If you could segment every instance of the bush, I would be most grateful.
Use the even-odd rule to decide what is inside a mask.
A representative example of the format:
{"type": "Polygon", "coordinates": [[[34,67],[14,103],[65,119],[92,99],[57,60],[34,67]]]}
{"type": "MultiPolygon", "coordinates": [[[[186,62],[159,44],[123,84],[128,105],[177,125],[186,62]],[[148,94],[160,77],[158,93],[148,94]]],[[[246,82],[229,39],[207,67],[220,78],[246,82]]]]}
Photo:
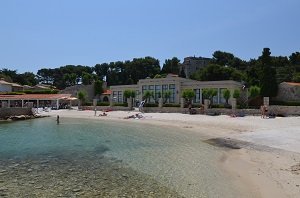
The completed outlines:
{"type": "Polygon", "coordinates": [[[58,90],[54,90],[51,89],[47,90],[25,90],[24,93],[29,94],[57,94],[58,92],[58,90]]]}
{"type": "Polygon", "coordinates": [[[154,103],[146,103],[145,102],[144,107],[158,107],[158,104],[154,103]]]}
{"type": "Polygon", "coordinates": [[[225,108],[224,104],[213,104],[212,103],[211,108],[225,108]]]}
{"type": "Polygon", "coordinates": [[[296,101],[270,101],[270,105],[274,105],[289,106],[300,106],[300,102],[296,101]]]}
{"type": "Polygon", "coordinates": [[[108,102],[97,102],[97,106],[109,106],[111,104],[108,102]]]}
{"type": "Polygon", "coordinates": [[[164,104],[163,107],[180,107],[180,105],[179,104],[175,104],[167,103],[168,104],[164,104]]]}
{"type": "Polygon", "coordinates": [[[89,106],[93,106],[93,103],[91,102],[86,102],[83,104],[81,105],[89,106]]]}
{"type": "Polygon", "coordinates": [[[119,106],[128,107],[128,104],[126,103],[116,103],[112,104],[115,106],[119,106]]]}

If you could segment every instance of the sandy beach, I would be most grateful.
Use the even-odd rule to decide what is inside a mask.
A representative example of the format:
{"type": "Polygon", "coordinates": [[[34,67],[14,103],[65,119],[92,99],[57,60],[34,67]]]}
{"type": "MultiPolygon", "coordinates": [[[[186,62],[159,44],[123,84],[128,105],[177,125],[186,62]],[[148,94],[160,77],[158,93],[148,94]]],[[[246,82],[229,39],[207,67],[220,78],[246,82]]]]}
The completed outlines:
{"type": "Polygon", "coordinates": [[[119,122],[125,122],[163,126],[178,128],[192,132],[201,137],[202,141],[207,141],[217,146],[224,147],[224,152],[219,161],[221,169],[228,174],[236,186],[245,192],[245,197],[299,197],[300,191],[300,117],[280,117],[273,119],[263,119],[258,116],[232,117],[224,115],[218,116],[194,115],[175,113],[143,113],[141,119],[125,119],[123,118],[140,112],[134,111],[115,111],[107,112],[108,116],[98,116],[101,112],[97,111],[96,116],[94,111],[63,110],[49,111],[41,114],[50,115],[54,119],[58,114],[62,123],[64,117],[82,118],[108,120],[119,122]]]}

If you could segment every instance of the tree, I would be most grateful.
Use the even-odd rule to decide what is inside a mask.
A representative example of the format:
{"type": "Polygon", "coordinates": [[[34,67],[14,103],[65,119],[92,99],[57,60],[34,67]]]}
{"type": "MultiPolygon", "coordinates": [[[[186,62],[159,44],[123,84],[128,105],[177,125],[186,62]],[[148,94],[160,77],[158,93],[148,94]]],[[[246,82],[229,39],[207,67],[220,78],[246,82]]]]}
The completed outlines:
{"type": "Polygon", "coordinates": [[[164,104],[170,99],[171,95],[171,91],[169,90],[165,91],[163,93],[163,102],[164,104]]]}
{"type": "Polygon", "coordinates": [[[209,81],[228,80],[232,80],[241,81],[245,78],[243,73],[233,68],[229,67],[224,67],[219,65],[213,64],[211,64],[201,69],[195,73],[191,75],[191,78],[196,80],[205,81],[209,81]]]}
{"type": "Polygon", "coordinates": [[[255,98],[259,96],[260,94],[261,89],[257,86],[251,86],[249,89],[250,94],[249,95],[250,98],[255,98]]]}
{"type": "Polygon", "coordinates": [[[179,77],[184,78],[186,78],[186,75],[183,67],[180,72],[179,77]]]}
{"type": "Polygon", "coordinates": [[[80,101],[80,106],[81,106],[85,103],[87,94],[86,93],[86,92],[82,90],[83,91],[79,91],[77,96],[80,101]]]}
{"type": "Polygon", "coordinates": [[[300,82],[300,72],[298,72],[294,74],[292,80],[294,82],[300,82]]]}
{"type": "Polygon", "coordinates": [[[184,91],[183,89],[182,97],[186,100],[188,105],[190,105],[192,101],[192,100],[195,96],[195,92],[191,89],[185,89],[184,91]]]}
{"type": "Polygon", "coordinates": [[[123,94],[124,98],[126,99],[131,97],[134,98],[136,94],[137,93],[133,90],[125,90],[123,94]]]}
{"type": "Polygon", "coordinates": [[[233,94],[233,98],[237,99],[238,98],[240,97],[240,90],[236,89],[235,89],[233,94]]]}
{"type": "Polygon", "coordinates": [[[228,104],[228,101],[231,96],[230,90],[226,89],[223,91],[223,96],[226,101],[226,104],[228,104]]]}
{"type": "Polygon", "coordinates": [[[269,48],[264,48],[262,54],[259,58],[261,66],[260,81],[261,95],[267,97],[275,97],[277,94],[278,86],[276,78],[276,71],[275,69],[271,67],[271,53],[269,48]]]}
{"type": "Polygon", "coordinates": [[[179,72],[179,66],[180,60],[176,57],[171,58],[173,59],[166,59],[164,64],[163,65],[161,72],[162,73],[169,73],[178,74],[179,72]]]}
{"type": "Polygon", "coordinates": [[[83,72],[82,75],[82,84],[87,85],[88,85],[92,84],[93,80],[93,78],[92,74],[86,73],[88,72],[83,72]]]}
{"type": "Polygon", "coordinates": [[[217,95],[217,90],[212,88],[205,88],[207,89],[203,89],[202,94],[204,99],[209,99],[210,101],[210,107],[213,103],[213,97],[217,95]]]}
{"type": "Polygon", "coordinates": [[[146,104],[149,100],[150,102],[150,100],[154,95],[153,91],[151,91],[147,90],[147,92],[146,90],[143,96],[143,97],[145,101],[146,104]]]}
{"type": "Polygon", "coordinates": [[[94,84],[94,91],[95,95],[101,95],[103,92],[103,82],[99,80],[96,80],[94,84]]]}

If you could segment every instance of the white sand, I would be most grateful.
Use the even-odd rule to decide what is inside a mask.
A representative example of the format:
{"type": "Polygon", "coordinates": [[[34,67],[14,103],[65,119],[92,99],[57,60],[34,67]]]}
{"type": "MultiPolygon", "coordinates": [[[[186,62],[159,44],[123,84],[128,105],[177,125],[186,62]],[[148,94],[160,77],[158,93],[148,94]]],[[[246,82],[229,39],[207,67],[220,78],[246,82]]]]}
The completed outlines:
{"type": "Polygon", "coordinates": [[[234,118],[227,116],[216,116],[194,115],[175,113],[143,113],[144,119],[122,119],[127,116],[132,115],[139,112],[114,111],[108,112],[108,116],[98,116],[101,112],[97,111],[97,116],[94,116],[94,111],[60,110],[42,113],[52,116],[60,115],[61,118],[65,117],[84,118],[109,120],[121,122],[135,122],[176,127],[192,131],[200,135],[205,139],[220,137],[246,141],[254,144],[238,150],[227,150],[220,161],[221,167],[230,174],[233,181],[242,189],[247,193],[251,192],[254,197],[300,197],[300,117],[292,117],[269,119],[263,119],[258,116],[250,116],[234,118]]]}

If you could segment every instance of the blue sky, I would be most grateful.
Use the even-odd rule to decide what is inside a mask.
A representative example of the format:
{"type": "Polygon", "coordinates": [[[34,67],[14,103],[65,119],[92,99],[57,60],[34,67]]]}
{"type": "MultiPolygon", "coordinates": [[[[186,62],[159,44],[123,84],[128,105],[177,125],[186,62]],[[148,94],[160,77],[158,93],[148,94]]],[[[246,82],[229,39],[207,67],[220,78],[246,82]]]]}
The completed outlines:
{"type": "Polygon", "coordinates": [[[281,55],[288,56],[292,53],[300,50],[300,27],[299,23],[300,15],[300,0],[251,0],[246,1],[234,0],[210,0],[205,1],[197,0],[124,0],[47,0],[0,0],[0,68],[16,69],[20,73],[27,71],[37,72],[40,68],[53,68],[69,64],[93,66],[98,63],[129,60],[138,57],[152,56],[159,59],[163,63],[165,59],[176,56],[181,60],[187,56],[196,56],[211,57],[213,52],[217,50],[229,52],[245,60],[258,57],[264,47],[270,47],[273,56],[281,55]]]}

